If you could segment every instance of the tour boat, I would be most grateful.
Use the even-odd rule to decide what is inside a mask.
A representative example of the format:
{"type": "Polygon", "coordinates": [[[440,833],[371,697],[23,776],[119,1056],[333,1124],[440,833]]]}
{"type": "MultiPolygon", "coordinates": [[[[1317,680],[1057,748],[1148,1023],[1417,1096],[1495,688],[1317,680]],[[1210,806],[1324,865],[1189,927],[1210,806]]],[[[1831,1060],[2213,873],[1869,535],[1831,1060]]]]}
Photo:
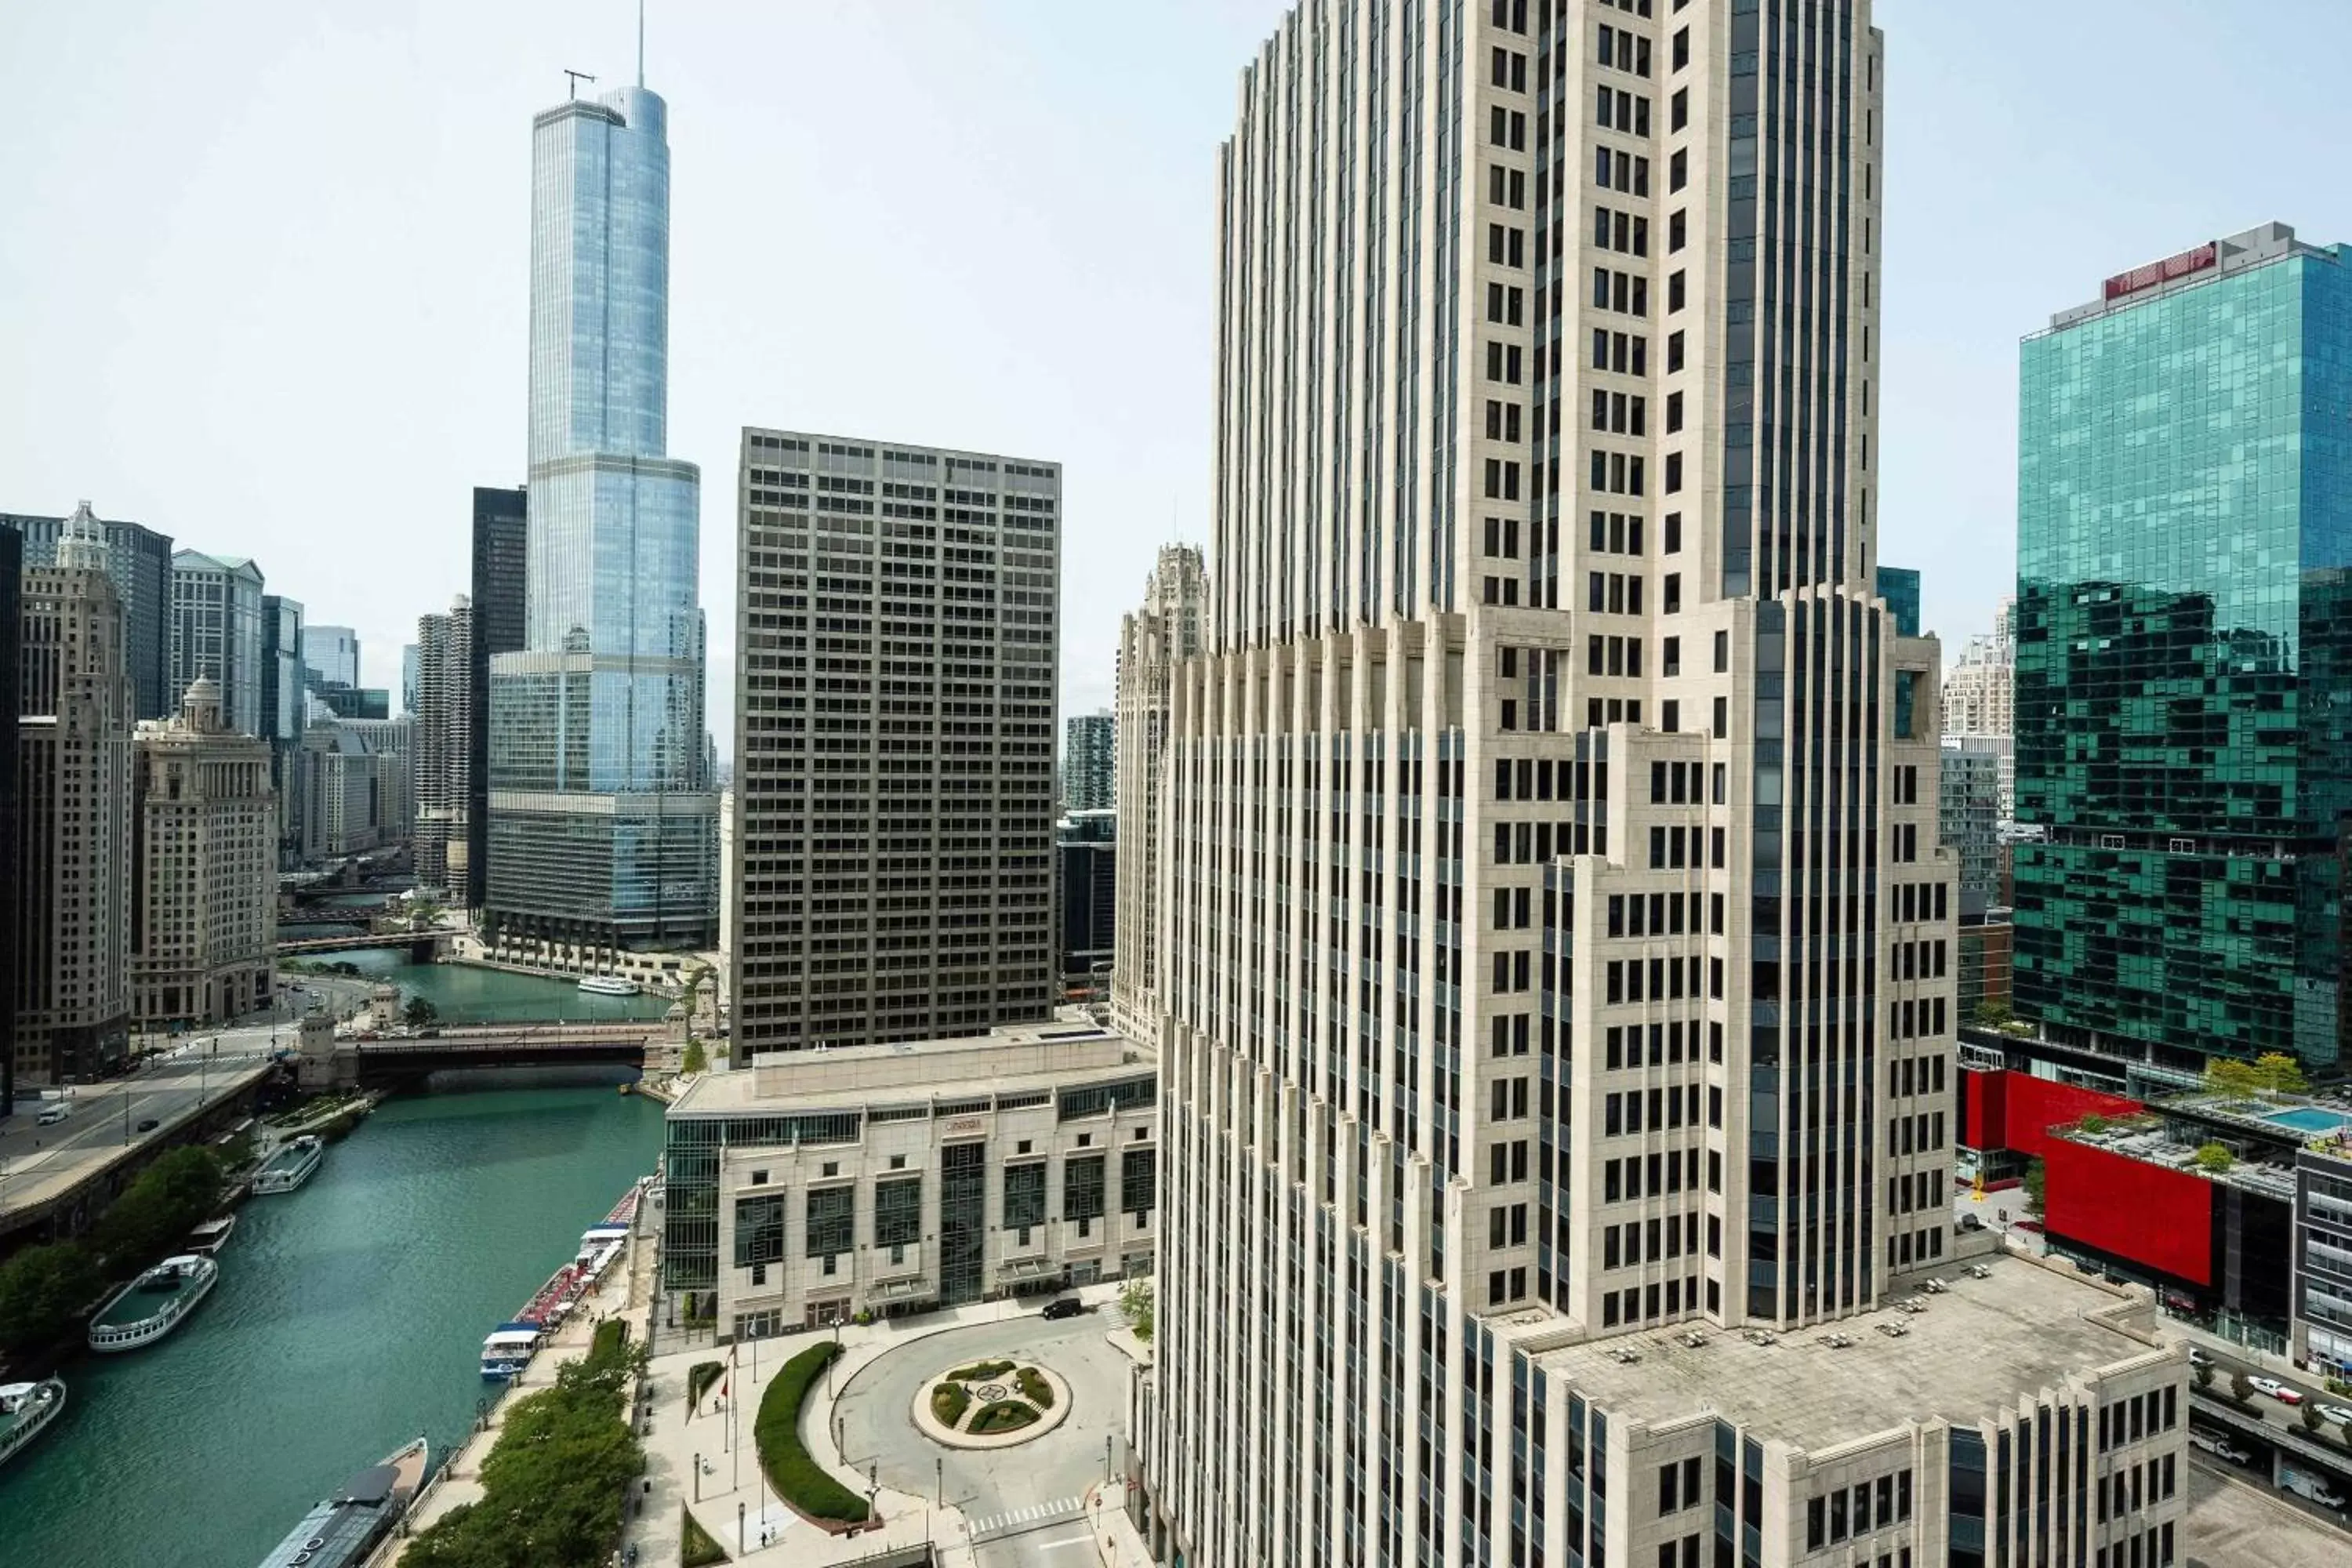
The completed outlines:
{"type": "Polygon", "coordinates": [[[366,1561],[374,1547],[389,1534],[421,1489],[429,1467],[429,1447],[422,1436],[371,1467],[355,1474],[338,1493],[316,1504],[261,1563],[260,1568],[353,1568],[366,1561]]]}
{"type": "Polygon", "coordinates": [[[66,1388],[62,1379],[53,1376],[40,1383],[16,1383],[0,1385],[0,1465],[26,1447],[63,1410],[66,1403],[66,1388]]]}
{"type": "Polygon", "coordinates": [[[253,1179],[252,1191],[258,1195],[294,1192],[310,1179],[323,1159],[324,1143],[316,1134],[302,1134],[275,1152],[253,1179]]]}
{"type": "Polygon", "coordinates": [[[207,1256],[216,1256],[237,1224],[237,1216],[231,1215],[209,1220],[195,1227],[191,1233],[185,1244],[186,1251],[207,1256]]]}
{"type": "Polygon", "coordinates": [[[602,1222],[585,1230],[574,1258],[562,1266],[518,1312],[484,1339],[480,1365],[484,1380],[503,1383],[526,1367],[544,1334],[555,1329],[594,1288],[624,1249],[650,1178],[640,1178],[625,1192],[602,1222]]]}
{"type": "Polygon", "coordinates": [[[171,1333],[216,1283],[219,1270],[214,1258],[193,1254],[175,1255],[149,1268],[110,1297],[92,1320],[86,1337],[90,1350],[112,1353],[143,1347],[171,1333]]]}
{"type": "Polygon", "coordinates": [[[579,980],[577,989],[581,992],[597,995],[616,996],[633,996],[640,994],[641,988],[636,983],[619,976],[604,975],[589,975],[579,980]]]}
{"type": "Polygon", "coordinates": [[[538,1325],[512,1320],[500,1325],[483,1342],[480,1366],[482,1379],[488,1382],[506,1382],[517,1374],[527,1365],[537,1349],[542,1331],[538,1325]]]}

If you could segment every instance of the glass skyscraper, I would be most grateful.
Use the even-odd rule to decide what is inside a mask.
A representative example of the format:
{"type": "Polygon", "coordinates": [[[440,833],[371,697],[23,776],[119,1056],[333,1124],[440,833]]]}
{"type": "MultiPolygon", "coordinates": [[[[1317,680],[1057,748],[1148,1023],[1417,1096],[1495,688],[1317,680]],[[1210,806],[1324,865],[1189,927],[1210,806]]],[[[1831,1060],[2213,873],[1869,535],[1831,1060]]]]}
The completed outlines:
{"type": "Polygon", "coordinates": [[[2342,247],[2314,247],[2273,224],[2107,279],[2101,300],[2063,313],[2022,346],[2015,691],[2017,817],[2049,836],[2016,848],[2016,1006],[2059,1037],[2192,1069],[2208,1055],[2293,1051],[2315,1067],[2337,1058],[2341,815],[2352,807],[2352,272],[2342,247]]]}
{"type": "Polygon", "coordinates": [[[488,871],[483,931],[495,950],[511,956],[590,963],[613,949],[704,947],[717,932],[717,795],[709,785],[704,716],[702,616],[698,605],[698,468],[666,456],[668,164],[663,100],[640,85],[550,109],[534,119],[528,498],[528,566],[524,647],[492,658],[489,700],[488,871]]]}

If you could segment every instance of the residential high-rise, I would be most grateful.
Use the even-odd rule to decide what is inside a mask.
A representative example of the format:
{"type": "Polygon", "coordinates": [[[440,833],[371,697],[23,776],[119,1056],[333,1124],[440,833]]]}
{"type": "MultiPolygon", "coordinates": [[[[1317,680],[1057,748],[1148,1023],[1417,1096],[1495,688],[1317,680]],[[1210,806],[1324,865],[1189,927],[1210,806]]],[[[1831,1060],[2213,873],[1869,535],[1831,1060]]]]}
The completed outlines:
{"type": "Polygon", "coordinates": [[[2343,246],[2312,247],[2273,223],[2109,279],[2099,300],[2059,314],[2022,345],[2015,682],[2017,816],[2044,837],[2015,846],[2016,1006],[2052,1039],[2193,1072],[2210,1056],[2293,1052],[2313,1069],[2332,1067],[2343,1053],[2339,991],[2343,814],[2352,810],[2352,257],[2343,246]]]}
{"type": "Polygon", "coordinates": [[[469,599],[457,595],[447,613],[419,617],[414,742],[415,805],[414,862],[417,883],[445,898],[463,899],[468,878],[470,778],[473,614],[469,599]]]}
{"type": "Polygon", "coordinates": [[[488,744],[490,660],[495,655],[520,650],[525,645],[528,542],[526,489],[476,487],[472,493],[471,606],[472,616],[468,708],[467,835],[468,846],[463,902],[469,909],[480,909],[486,898],[488,858],[488,744]]]}
{"type": "Polygon", "coordinates": [[[2015,805],[2013,742],[2014,730],[2014,642],[2011,625],[2014,600],[2005,596],[1997,609],[1993,633],[1970,637],[1944,682],[1944,709],[1947,735],[1994,742],[1999,769],[1999,812],[2001,822],[2013,820],[2015,805]]]}
{"type": "Polygon", "coordinates": [[[271,751],[271,785],[276,797],[281,864],[299,862],[301,814],[298,788],[303,771],[298,763],[302,734],[308,726],[308,709],[302,647],[302,605],[289,598],[264,594],[262,600],[263,630],[261,711],[264,728],[258,738],[268,742],[271,751]]]}
{"type": "Polygon", "coordinates": [[[1046,1016],[1054,997],[1053,808],[1060,491],[1058,464],[746,427],[741,447],[735,766],[738,944],[731,979],[737,1053],[967,1035],[1046,1016]]]}
{"type": "Polygon", "coordinates": [[[404,718],[391,720],[333,720],[316,722],[305,733],[300,762],[305,773],[302,855],[308,859],[332,858],[392,847],[410,837],[413,823],[412,721],[404,718]]]}
{"type": "Polygon", "coordinates": [[[1123,616],[1115,677],[1118,838],[1124,850],[1118,858],[1111,1004],[1115,1027],[1132,1040],[1156,1042],[1160,1032],[1157,956],[1160,939],[1159,885],[1161,768],[1171,700],[1171,671],[1201,652],[1207,611],[1207,585],[1202,553],[1194,545],[1163,545],[1139,608],[1123,616]]]}
{"type": "Polygon", "coordinates": [[[16,1074],[20,1080],[86,1079],[121,1060],[128,1045],[131,837],[131,763],[132,683],[125,667],[124,610],[107,570],[109,551],[101,526],[85,503],[64,526],[51,563],[22,572],[19,615],[16,879],[8,892],[16,900],[16,938],[6,956],[15,968],[16,1074]]]}
{"type": "MultiPolygon", "coordinates": [[[[17,842],[19,652],[20,639],[23,537],[16,530],[0,525],[0,955],[15,953],[18,900],[15,891],[17,842]]],[[[4,1123],[15,1105],[16,963],[0,957],[0,1123],[4,1123]]]]}
{"type": "MultiPolygon", "coordinates": [[[[179,689],[172,687],[173,542],[170,537],[133,522],[101,520],[98,523],[106,542],[106,570],[124,610],[127,664],[133,680],[135,711],[138,718],[165,717],[175,710],[179,689]]],[[[26,568],[52,564],[67,518],[0,513],[0,529],[14,529],[23,536],[22,563],[26,568]]]]}
{"type": "Polygon", "coordinates": [[[2181,1468],[2186,1360],[2156,1342],[2151,1304],[2019,1258],[1958,1269],[1951,1221],[1952,856],[1937,845],[1938,647],[1902,633],[1875,590],[1883,47],[1865,2],[1395,8],[1306,0],[1243,74],[1237,128],[1220,156],[1212,595],[1207,650],[1177,670],[1163,773],[1160,1126],[1168,1168],[1152,1378],[1139,1396],[1149,1524],[1191,1568],[1335,1563],[1785,1564],[1886,1554],[1982,1565],[1996,1534],[2019,1561],[2149,1549],[2185,1505],[2164,1488],[2093,1521],[2085,1477],[2053,1477],[2047,1512],[1996,1504],[2026,1494],[2019,1452],[2130,1399],[2143,1418],[2100,1466],[2181,1468]],[[1933,1310],[1895,1312],[1929,1277],[1933,1310]]]}
{"type": "Polygon", "coordinates": [[[202,677],[187,691],[179,719],[141,721],[133,737],[134,847],[131,864],[131,985],[134,1016],[142,1029],[196,1027],[226,1022],[270,1006],[275,953],[278,815],[272,791],[272,747],[265,741],[226,730],[216,686],[202,677]]]}
{"type": "Polygon", "coordinates": [[[1066,721],[1066,742],[1063,763],[1063,805],[1069,812],[1108,810],[1116,807],[1115,726],[1112,711],[1106,710],[1095,713],[1070,716],[1066,721]]]}
{"type": "Polygon", "coordinates": [[[253,561],[240,557],[219,557],[183,549],[173,556],[171,639],[171,679],[174,700],[199,679],[211,679],[220,689],[226,723],[239,734],[254,735],[263,731],[264,574],[253,561]]]}
{"type": "Polygon", "coordinates": [[[666,455],[669,183],[665,103],[640,84],[545,110],[534,119],[526,643],[522,651],[491,655],[488,881],[480,930],[490,950],[508,959],[573,968],[608,968],[623,949],[700,949],[715,939],[718,915],[717,802],[704,717],[703,621],[698,604],[698,469],[666,455]]]}
{"type": "Polygon", "coordinates": [[[300,652],[311,683],[356,689],[360,684],[361,662],[360,641],[352,627],[313,625],[303,628],[300,652]]]}
{"type": "Polygon", "coordinates": [[[1999,900],[2000,850],[1999,778],[2003,748],[1989,737],[1943,736],[1939,798],[1939,829],[1942,842],[1954,851],[1958,863],[1956,892],[1962,919],[1980,914],[1999,900]]]}

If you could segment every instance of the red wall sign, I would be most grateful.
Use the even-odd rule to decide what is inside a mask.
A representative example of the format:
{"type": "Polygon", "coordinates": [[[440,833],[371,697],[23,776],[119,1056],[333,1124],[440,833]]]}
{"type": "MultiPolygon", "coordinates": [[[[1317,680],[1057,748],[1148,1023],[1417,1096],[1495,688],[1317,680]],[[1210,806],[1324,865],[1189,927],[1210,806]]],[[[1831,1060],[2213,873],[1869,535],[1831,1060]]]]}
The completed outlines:
{"type": "Polygon", "coordinates": [[[2114,300],[2173,279],[2211,268],[2217,264],[2218,254],[2216,243],[2208,243],[2158,261],[2109,278],[2105,283],[2104,299],[2114,300]]]}
{"type": "Polygon", "coordinates": [[[2179,1279],[2211,1286],[2216,1184],[2203,1177],[2133,1159],[2092,1145],[2052,1139],[2045,1156],[2045,1226],[2051,1236],[2074,1240],[2179,1279]]]}

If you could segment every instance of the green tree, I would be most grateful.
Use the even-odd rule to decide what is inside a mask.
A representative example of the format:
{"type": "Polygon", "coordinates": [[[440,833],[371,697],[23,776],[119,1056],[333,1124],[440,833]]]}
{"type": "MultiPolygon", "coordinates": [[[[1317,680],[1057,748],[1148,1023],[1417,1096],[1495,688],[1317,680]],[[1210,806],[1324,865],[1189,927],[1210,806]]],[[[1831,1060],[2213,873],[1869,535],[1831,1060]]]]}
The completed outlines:
{"type": "Polygon", "coordinates": [[[709,1065],[708,1057],[702,1042],[698,1037],[689,1035],[681,1060],[680,1072],[686,1074],[698,1074],[708,1070],[709,1065]]]}
{"type": "Polygon", "coordinates": [[[2087,1135],[2095,1135],[2104,1132],[2111,1124],[2106,1117],[2095,1113],[2087,1113],[2081,1120],[2078,1125],[2080,1131],[2087,1135]]]}
{"type": "Polygon", "coordinates": [[[2252,1064],[2231,1058],[2217,1057],[2209,1059],[2204,1075],[2206,1089],[2212,1093],[2237,1098],[2251,1096],[2262,1087],[2261,1078],[2252,1064]]]}
{"type": "Polygon", "coordinates": [[[422,1029],[437,1024],[440,1016],[435,1004],[424,997],[418,996],[410,999],[405,1005],[403,1015],[404,1022],[413,1029],[422,1029]]]}
{"type": "Polygon", "coordinates": [[[226,1173],[219,1156],[209,1148],[191,1146],[173,1150],[157,1159],[104,1211],[90,1238],[111,1268],[142,1263],[176,1245],[192,1227],[206,1216],[220,1198],[226,1173]]]}
{"type": "Polygon", "coordinates": [[[1152,1342],[1156,1318],[1156,1293],[1153,1282],[1147,1279],[1129,1281],[1122,1288],[1119,1298],[1119,1309],[1137,1339],[1148,1344],[1152,1342]]]}
{"type": "Polygon", "coordinates": [[[102,1282],[93,1257],[76,1242],[62,1242],[26,1247],[0,1266],[0,1348],[15,1351],[45,1344],[64,1335],[79,1310],[93,1303],[102,1282]]]}
{"type": "Polygon", "coordinates": [[[2339,1426],[2336,1441],[2348,1448],[2352,1448],[2352,1421],[2347,1421],[2339,1426]]]}
{"type": "Polygon", "coordinates": [[[2234,1370],[2231,1374],[2231,1397],[2240,1404],[2250,1402],[2252,1393],[2252,1387],[2248,1373],[2242,1370],[2234,1370]]]}
{"type": "Polygon", "coordinates": [[[2014,1016],[2009,1005],[1997,998],[1987,998],[1979,1003],[1974,1010],[1973,1016],[1975,1022],[1991,1027],[1997,1028],[2006,1026],[2014,1016]]]}
{"type": "Polygon", "coordinates": [[[2021,1183],[2025,1194],[2027,1214],[2039,1219],[2043,1215],[2046,1183],[2046,1172],[2044,1163],[2041,1158],[2034,1158],[2029,1163],[2021,1183]]]}
{"type": "Polygon", "coordinates": [[[2220,1174],[2231,1169],[2235,1163],[2235,1157],[2227,1147],[2218,1142],[2208,1142],[2198,1148],[2191,1160],[2198,1170],[2210,1174],[2220,1174]]]}
{"type": "Polygon", "coordinates": [[[445,906],[428,895],[420,892],[412,896],[406,908],[411,929],[425,929],[436,925],[445,913],[445,906]]]}
{"type": "Polygon", "coordinates": [[[2210,1388],[2214,1375],[2213,1368],[2210,1361],[2195,1364],[2192,1370],[2195,1382],[2200,1388],[2210,1388]]]}
{"type": "Polygon", "coordinates": [[[2258,1056],[2252,1068],[2259,1089],[2272,1093],[2300,1094],[2307,1092],[2309,1084],[2297,1058],[2286,1053],[2270,1052],[2258,1056]]]}
{"type": "Polygon", "coordinates": [[[2307,1399],[2299,1408],[2299,1415],[2302,1425],[2306,1431],[2316,1436],[2319,1432],[2324,1419],[2315,1401],[2307,1399]]]}

